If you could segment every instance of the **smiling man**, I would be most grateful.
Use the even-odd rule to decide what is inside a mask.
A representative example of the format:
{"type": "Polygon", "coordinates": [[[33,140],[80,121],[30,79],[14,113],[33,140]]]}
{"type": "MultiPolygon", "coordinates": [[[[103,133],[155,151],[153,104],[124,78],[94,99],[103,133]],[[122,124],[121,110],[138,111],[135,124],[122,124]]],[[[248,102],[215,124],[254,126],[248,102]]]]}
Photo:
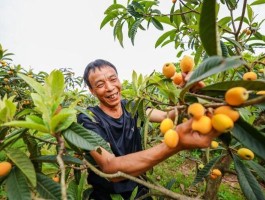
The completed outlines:
{"type": "MultiPolygon", "coordinates": [[[[176,129],[179,135],[179,142],[176,148],[169,148],[166,144],[162,143],[143,151],[141,144],[141,136],[137,124],[137,113],[134,117],[125,109],[127,101],[121,98],[121,91],[122,87],[118,75],[117,71],[114,65],[106,60],[98,59],[88,64],[84,72],[84,81],[88,86],[90,91],[99,101],[99,105],[86,108],[94,114],[95,122],[84,114],[79,114],[78,118],[78,122],[88,129],[93,131],[99,135],[110,144],[113,154],[102,148],[101,154],[96,151],[91,151],[90,154],[96,162],[99,169],[105,173],[111,174],[120,171],[136,177],[143,174],[157,164],[182,150],[198,148],[204,148],[209,146],[213,138],[217,137],[220,133],[212,132],[206,135],[202,135],[197,132],[192,131],[191,126],[192,119],[177,126],[176,129]]],[[[90,171],[87,179],[88,183],[92,185],[93,190],[90,196],[83,199],[107,200],[111,200],[111,194],[120,194],[125,199],[129,199],[133,190],[138,187],[137,198],[149,192],[147,188],[132,181],[122,178],[117,178],[110,180],[101,177],[90,171]]],[[[167,113],[159,110],[152,110],[150,117],[150,122],[160,122],[167,117],[167,113]]],[[[169,117],[174,119],[175,115],[175,110],[169,111],[169,117]]],[[[149,107],[146,111],[148,115],[151,110],[149,107]]]]}

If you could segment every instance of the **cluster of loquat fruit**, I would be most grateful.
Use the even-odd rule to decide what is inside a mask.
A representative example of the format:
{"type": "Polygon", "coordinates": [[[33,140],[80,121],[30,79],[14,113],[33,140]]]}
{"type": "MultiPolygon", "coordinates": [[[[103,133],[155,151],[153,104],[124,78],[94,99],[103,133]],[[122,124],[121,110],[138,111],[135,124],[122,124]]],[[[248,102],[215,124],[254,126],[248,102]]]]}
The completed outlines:
{"type": "MultiPolygon", "coordinates": [[[[246,88],[238,86],[240,87],[233,87],[226,91],[224,98],[226,104],[213,109],[211,108],[206,109],[203,104],[198,102],[190,104],[187,109],[187,113],[192,119],[192,129],[202,134],[206,134],[210,133],[213,129],[221,133],[225,133],[229,131],[234,128],[234,123],[239,119],[240,115],[238,111],[233,107],[237,107],[243,104],[249,97],[249,92],[246,88]]],[[[191,56],[185,55],[180,61],[179,65],[182,72],[177,72],[174,63],[165,63],[162,69],[162,73],[166,78],[170,78],[175,85],[182,87],[185,83],[183,74],[187,74],[193,70],[195,64],[193,59],[191,56]]],[[[168,147],[173,148],[177,146],[179,139],[178,133],[176,131],[174,122],[170,118],[166,118],[161,122],[160,127],[160,132],[164,135],[164,140],[163,140],[168,147]]],[[[246,160],[250,160],[254,159],[254,153],[249,149],[245,148],[241,148],[237,150],[237,155],[242,159],[246,160]]],[[[251,71],[247,72],[243,75],[243,80],[252,81],[257,79],[257,74],[251,71]]],[[[219,169],[212,169],[210,175],[210,179],[215,179],[223,174],[221,172],[219,169]]],[[[216,141],[212,141],[211,148],[216,149],[220,144],[216,141]]],[[[200,81],[198,85],[201,88],[205,86],[204,82],[200,81]]],[[[265,91],[259,91],[255,94],[264,95],[265,91]]],[[[203,163],[198,168],[204,168],[203,163]]]]}

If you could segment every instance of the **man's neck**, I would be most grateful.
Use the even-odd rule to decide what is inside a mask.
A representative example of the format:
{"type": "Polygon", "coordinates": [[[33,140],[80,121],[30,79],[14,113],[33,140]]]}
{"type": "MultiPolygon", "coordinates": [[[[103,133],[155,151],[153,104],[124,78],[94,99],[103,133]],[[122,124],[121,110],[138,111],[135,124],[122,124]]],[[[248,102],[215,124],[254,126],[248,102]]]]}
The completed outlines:
{"type": "Polygon", "coordinates": [[[100,104],[99,106],[103,112],[110,116],[114,118],[120,118],[123,113],[122,114],[122,109],[121,104],[116,105],[118,106],[112,107],[108,107],[104,105],[100,104]]]}

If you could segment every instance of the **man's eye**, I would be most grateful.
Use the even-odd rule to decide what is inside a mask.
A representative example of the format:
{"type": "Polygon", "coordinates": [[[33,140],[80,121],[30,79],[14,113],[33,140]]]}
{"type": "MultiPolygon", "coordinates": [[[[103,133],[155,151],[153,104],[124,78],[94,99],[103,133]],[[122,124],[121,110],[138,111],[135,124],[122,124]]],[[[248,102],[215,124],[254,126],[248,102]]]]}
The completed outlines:
{"type": "Polygon", "coordinates": [[[118,78],[113,78],[112,77],[111,82],[115,82],[117,79],[118,78]]]}
{"type": "Polygon", "coordinates": [[[101,88],[105,85],[104,84],[101,84],[97,85],[97,88],[101,88]]]}

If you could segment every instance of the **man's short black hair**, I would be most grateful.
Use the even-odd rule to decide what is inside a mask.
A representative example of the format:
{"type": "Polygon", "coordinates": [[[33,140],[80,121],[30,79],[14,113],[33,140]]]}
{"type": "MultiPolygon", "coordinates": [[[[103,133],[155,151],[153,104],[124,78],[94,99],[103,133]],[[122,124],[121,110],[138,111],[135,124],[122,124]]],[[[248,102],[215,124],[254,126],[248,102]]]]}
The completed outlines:
{"type": "Polygon", "coordinates": [[[92,70],[94,73],[97,68],[100,69],[104,67],[110,67],[114,69],[117,74],[118,74],[116,67],[111,63],[108,61],[101,59],[97,59],[93,61],[88,64],[85,69],[83,76],[84,81],[90,89],[91,88],[93,87],[91,85],[88,78],[92,70]]]}

